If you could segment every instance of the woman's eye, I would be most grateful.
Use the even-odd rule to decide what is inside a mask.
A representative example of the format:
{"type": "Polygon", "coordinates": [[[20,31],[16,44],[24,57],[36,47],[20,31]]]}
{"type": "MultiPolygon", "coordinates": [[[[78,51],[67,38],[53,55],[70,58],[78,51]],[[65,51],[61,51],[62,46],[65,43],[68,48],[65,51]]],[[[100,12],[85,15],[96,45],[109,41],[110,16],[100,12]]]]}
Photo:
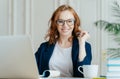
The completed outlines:
{"type": "Polygon", "coordinates": [[[59,20],[59,23],[63,23],[62,19],[60,22],[59,20]]]}
{"type": "Polygon", "coordinates": [[[68,20],[69,23],[74,22],[72,20],[68,20]]]}
{"type": "Polygon", "coordinates": [[[71,20],[67,22],[73,22],[71,20]]]}

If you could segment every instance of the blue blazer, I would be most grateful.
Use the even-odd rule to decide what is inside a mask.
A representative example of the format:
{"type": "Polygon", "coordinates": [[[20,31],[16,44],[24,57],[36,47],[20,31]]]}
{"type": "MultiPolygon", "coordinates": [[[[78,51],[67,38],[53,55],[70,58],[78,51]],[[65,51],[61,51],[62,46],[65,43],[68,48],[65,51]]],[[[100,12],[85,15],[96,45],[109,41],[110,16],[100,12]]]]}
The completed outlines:
{"type": "MultiPolygon", "coordinates": [[[[83,77],[85,76],[78,71],[78,66],[87,65],[91,64],[92,57],[91,50],[91,45],[87,42],[85,43],[86,55],[86,56],[83,61],[80,62],[78,58],[79,52],[79,45],[78,40],[76,37],[73,41],[72,48],[72,55],[73,69],[73,77],[83,77]]],[[[52,55],[55,45],[56,44],[51,44],[51,45],[47,42],[43,42],[45,43],[42,43],[35,54],[37,64],[38,68],[39,74],[42,74],[45,70],[49,70],[49,61],[52,55]]],[[[81,70],[83,70],[82,68],[81,70]]]]}

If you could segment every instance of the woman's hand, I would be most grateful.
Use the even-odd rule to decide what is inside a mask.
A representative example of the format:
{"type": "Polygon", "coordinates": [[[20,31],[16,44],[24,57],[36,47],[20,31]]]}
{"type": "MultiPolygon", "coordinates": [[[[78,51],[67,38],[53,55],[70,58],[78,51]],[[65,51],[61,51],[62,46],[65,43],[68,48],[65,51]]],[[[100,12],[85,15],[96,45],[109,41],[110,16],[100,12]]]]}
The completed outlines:
{"type": "Polygon", "coordinates": [[[86,31],[81,31],[78,37],[79,41],[79,43],[82,43],[86,41],[90,36],[88,32],[86,31]]]}
{"type": "Polygon", "coordinates": [[[79,61],[83,61],[86,55],[85,44],[85,42],[90,36],[87,31],[81,31],[81,32],[78,37],[79,43],[79,61]]]}

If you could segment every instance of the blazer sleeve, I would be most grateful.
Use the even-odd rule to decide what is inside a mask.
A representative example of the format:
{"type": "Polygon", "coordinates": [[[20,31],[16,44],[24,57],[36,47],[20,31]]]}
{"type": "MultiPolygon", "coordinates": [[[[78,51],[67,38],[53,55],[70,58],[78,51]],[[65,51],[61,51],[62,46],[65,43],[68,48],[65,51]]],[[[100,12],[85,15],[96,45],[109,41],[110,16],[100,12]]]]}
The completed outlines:
{"type": "MultiPolygon", "coordinates": [[[[91,64],[92,56],[91,49],[91,45],[90,44],[86,42],[85,47],[86,52],[86,56],[83,61],[80,62],[78,58],[75,68],[74,76],[77,77],[82,77],[83,79],[84,75],[78,71],[78,67],[84,65],[90,65],[91,64]]],[[[80,70],[83,71],[82,67],[80,70]]]]}
{"type": "Polygon", "coordinates": [[[91,45],[87,42],[86,41],[85,48],[86,52],[86,56],[83,61],[79,62],[79,65],[90,65],[91,64],[92,56],[91,49],[91,45]]]}
{"type": "Polygon", "coordinates": [[[39,73],[40,74],[42,74],[43,70],[40,68],[42,68],[41,63],[42,65],[42,52],[43,54],[45,47],[44,49],[45,46],[43,42],[39,47],[36,53],[35,54],[36,61],[39,73]]]}

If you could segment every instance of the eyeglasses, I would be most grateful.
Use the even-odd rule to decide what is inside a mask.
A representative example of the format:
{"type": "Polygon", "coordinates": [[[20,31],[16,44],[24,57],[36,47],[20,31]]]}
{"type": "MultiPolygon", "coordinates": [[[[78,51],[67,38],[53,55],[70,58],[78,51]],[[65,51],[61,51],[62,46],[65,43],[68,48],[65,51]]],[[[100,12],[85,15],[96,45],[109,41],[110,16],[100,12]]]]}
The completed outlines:
{"type": "Polygon", "coordinates": [[[59,19],[55,22],[59,25],[62,26],[65,24],[65,21],[67,25],[70,26],[74,24],[75,20],[74,19],[70,19],[66,20],[59,19]]]}

